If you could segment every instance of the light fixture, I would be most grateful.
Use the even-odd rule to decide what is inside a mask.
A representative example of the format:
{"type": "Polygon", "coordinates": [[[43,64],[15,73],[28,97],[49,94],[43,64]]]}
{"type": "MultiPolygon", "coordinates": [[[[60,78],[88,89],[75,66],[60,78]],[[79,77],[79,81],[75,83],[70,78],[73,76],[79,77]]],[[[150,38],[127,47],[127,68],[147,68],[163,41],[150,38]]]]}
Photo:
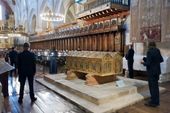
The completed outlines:
{"type": "Polygon", "coordinates": [[[42,13],[41,15],[40,13],[40,18],[41,16],[42,20],[47,21],[63,21],[64,19],[64,15],[57,13],[42,13]]]}
{"type": "Polygon", "coordinates": [[[21,37],[21,34],[13,33],[7,35],[10,37],[21,37]]]}
{"type": "Polygon", "coordinates": [[[8,39],[8,37],[6,36],[0,36],[0,39],[8,39]]]}

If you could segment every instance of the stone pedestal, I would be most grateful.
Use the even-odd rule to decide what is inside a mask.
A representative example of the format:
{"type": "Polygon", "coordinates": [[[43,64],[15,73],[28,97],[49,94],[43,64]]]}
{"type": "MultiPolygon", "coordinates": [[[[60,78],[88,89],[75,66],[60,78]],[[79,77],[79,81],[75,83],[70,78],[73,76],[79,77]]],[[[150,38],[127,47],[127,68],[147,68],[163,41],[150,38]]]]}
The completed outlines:
{"type": "MultiPolygon", "coordinates": [[[[85,84],[86,81],[81,79],[68,80],[64,79],[68,76],[63,73],[59,74],[57,74],[52,76],[50,75],[45,75],[44,78],[37,79],[37,81],[43,84],[49,88],[63,96],[71,101],[75,104],[83,109],[88,113],[114,113],[118,110],[130,105],[134,104],[137,102],[149,97],[150,95],[148,88],[148,82],[139,80],[131,79],[118,76],[117,75],[116,81],[103,84],[90,86],[85,84]]],[[[98,78],[89,75],[89,79],[93,82],[90,83],[96,83],[98,78]]],[[[160,93],[164,91],[165,91],[165,89],[160,87],[160,93]]]]}

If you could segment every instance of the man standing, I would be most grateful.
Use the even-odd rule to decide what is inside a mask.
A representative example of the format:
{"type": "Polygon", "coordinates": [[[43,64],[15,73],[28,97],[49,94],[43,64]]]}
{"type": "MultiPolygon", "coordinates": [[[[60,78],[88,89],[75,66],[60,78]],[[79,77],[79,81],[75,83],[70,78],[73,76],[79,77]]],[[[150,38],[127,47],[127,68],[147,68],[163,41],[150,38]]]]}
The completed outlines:
{"type": "Polygon", "coordinates": [[[125,57],[127,61],[129,74],[129,78],[133,78],[134,77],[133,72],[133,66],[134,58],[134,54],[133,45],[130,45],[130,48],[125,56],[125,57]]]}
{"type": "Polygon", "coordinates": [[[26,82],[26,78],[28,79],[30,94],[31,102],[37,101],[35,100],[38,98],[35,98],[34,93],[33,83],[34,81],[34,77],[36,70],[35,55],[31,52],[27,49],[29,49],[29,45],[28,43],[24,43],[23,50],[24,48],[23,52],[21,52],[18,56],[18,72],[19,76],[20,88],[19,98],[18,100],[19,104],[22,104],[23,95],[25,82],[26,82]]]}
{"type": "Polygon", "coordinates": [[[17,62],[17,56],[18,54],[16,50],[15,51],[15,47],[12,47],[12,49],[9,53],[10,62],[11,66],[14,66],[15,68],[15,69],[10,72],[10,76],[12,77],[13,73],[14,70],[15,77],[17,73],[16,74],[17,62]]]}
{"type": "Polygon", "coordinates": [[[151,96],[151,100],[148,102],[144,104],[147,106],[156,107],[160,105],[159,94],[159,86],[158,84],[159,76],[161,73],[160,63],[163,62],[163,59],[161,55],[160,50],[156,48],[156,46],[155,42],[150,42],[148,48],[147,55],[148,56],[143,58],[143,62],[140,62],[145,66],[147,67],[148,79],[149,88],[151,96]]]}
{"type": "Polygon", "coordinates": [[[57,74],[57,61],[58,53],[55,48],[56,47],[53,47],[49,55],[50,57],[50,66],[49,73],[52,74],[57,74]]]}

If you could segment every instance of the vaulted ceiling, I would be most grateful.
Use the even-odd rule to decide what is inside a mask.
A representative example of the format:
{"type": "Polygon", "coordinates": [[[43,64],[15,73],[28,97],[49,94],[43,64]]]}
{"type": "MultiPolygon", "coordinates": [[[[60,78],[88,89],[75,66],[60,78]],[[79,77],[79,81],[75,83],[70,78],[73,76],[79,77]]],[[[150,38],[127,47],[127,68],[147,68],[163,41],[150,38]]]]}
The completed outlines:
{"type": "Polygon", "coordinates": [[[0,0],[0,4],[6,9],[7,13],[12,13],[13,12],[11,8],[6,0],[0,0]]]}
{"type": "Polygon", "coordinates": [[[70,22],[75,20],[75,11],[76,5],[74,5],[75,1],[76,0],[1,0],[2,2],[8,10],[8,12],[14,12],[15,20],[15,25],[16,27],[20,25],[22,25],[26,28],[26,32],[30,33],[34,32],[38,32],[43,31],[45,27],[43,26],[47,24],[47,22],[43,21],[40,16],[40,14],[44,12],[47,8],[55,13],[59,13],[64,15],[65,17],[65,21],[63,22],[51,22],[51,25],[54,29],[54,27],[59,25],[65,22],[70,22]],[[33,27],[31,26],[34,26],[35,30],[32,30],[33,27]],[[33,25],[34,24],[36,25],[33,25]]]}

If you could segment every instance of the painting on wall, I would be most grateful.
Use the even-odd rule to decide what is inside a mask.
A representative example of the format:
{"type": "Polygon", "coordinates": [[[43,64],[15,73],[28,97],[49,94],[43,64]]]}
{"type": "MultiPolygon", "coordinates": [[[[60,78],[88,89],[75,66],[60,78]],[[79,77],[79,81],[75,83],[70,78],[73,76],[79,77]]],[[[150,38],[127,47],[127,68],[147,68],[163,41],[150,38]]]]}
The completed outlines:
{"type": "Polygon", "coordinates": [[[134,42],[136,42],[137,41],[139,36],[138,35],[137,31],[140,31],[138,30],[139,28],[139,23],[138,25],[139,21],[138,23],[139,19],[139,12],[138,14],[139,10],[139,0],[131,0],[131,8],[130,12],[131,16],[131,21],[130,28],[131,26],[130,30],[131,28],[130,33],[131,41],[134,42]]]}
{"type": "Polygon", "coordinates": [[[154,41],[158,42],[161,41],[161,8],[162,0],[141,0],[137,2],[134,2],[137,0],[132,0],[133,5],[131,5],[131,19],[132,17],[131,24],[131,41],[134,42],[141,42],[154,41]],[[133,25],[134,23],[136,25],[133,25]],[[132,13],[135,12],[134,14],[132,13]],[[133,24],[132,23],[133,21],[133,24]]]}
{"type": "Polygon", "coordinates": [[[162,29],[162,42],[170,41],[170,14],[169,16],[170,8],[170,0],[163,0],[162,11],[162,19],[161,17],[162,21],[162,27],[161,25],[162,29]]]}

